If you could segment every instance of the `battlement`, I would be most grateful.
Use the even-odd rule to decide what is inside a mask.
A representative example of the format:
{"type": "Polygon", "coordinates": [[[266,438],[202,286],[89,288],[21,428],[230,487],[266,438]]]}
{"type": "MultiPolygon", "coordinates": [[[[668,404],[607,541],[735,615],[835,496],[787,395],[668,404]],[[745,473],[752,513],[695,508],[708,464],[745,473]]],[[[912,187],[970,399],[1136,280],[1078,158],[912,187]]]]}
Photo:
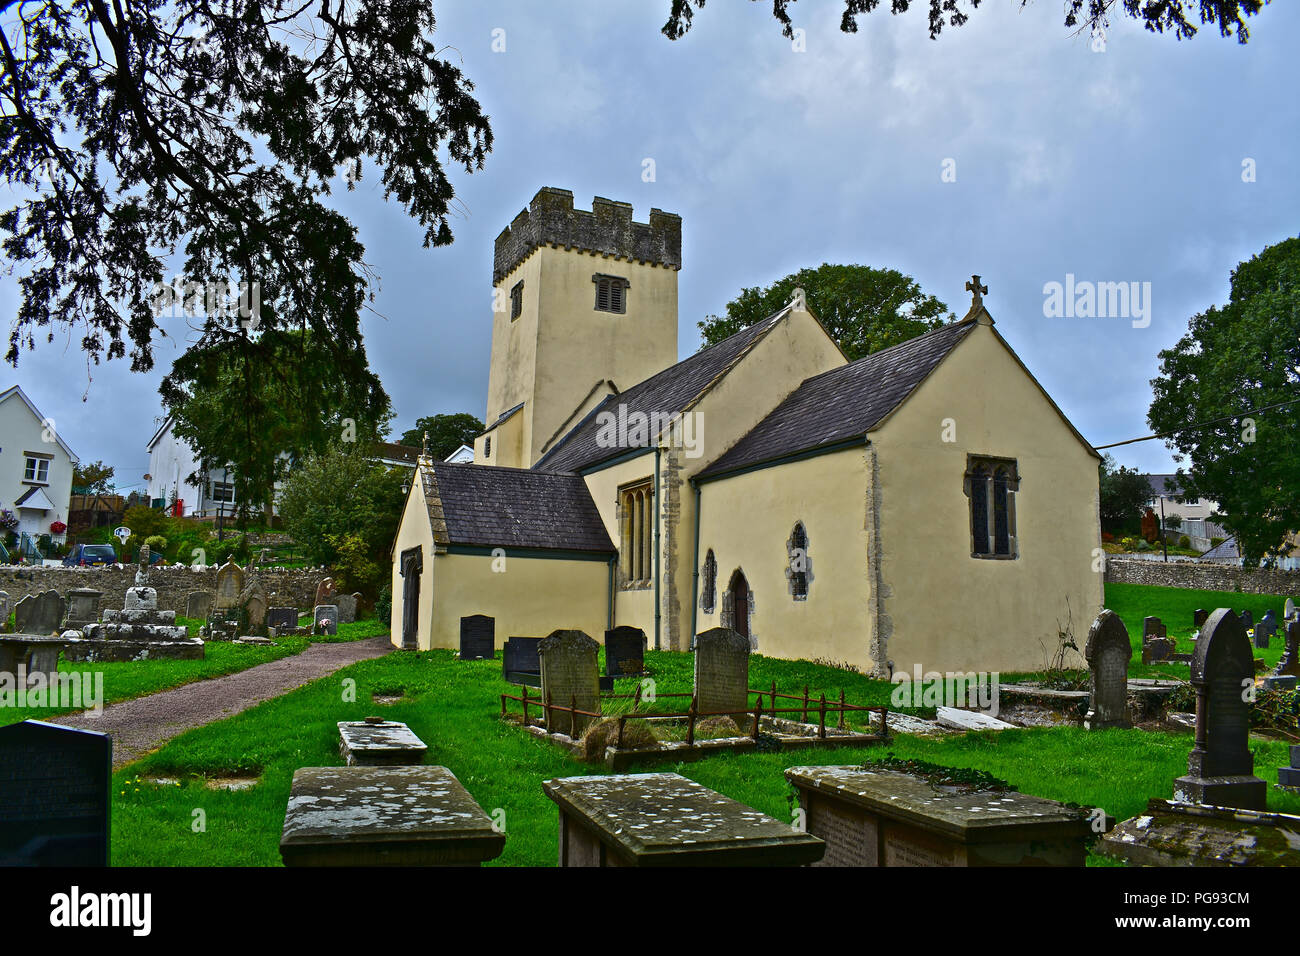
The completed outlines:
{"type": "Polygon", "coordinates": [[[544,186],[495,240],[493,282],[499,282],[540,245],[552,245],[659,265],[676,270],[681,268],[681,216],[651,208],[648,223],[634,222],[632,204],[594,197],[591,211],[575,209],[572,191],[544,186]]]}

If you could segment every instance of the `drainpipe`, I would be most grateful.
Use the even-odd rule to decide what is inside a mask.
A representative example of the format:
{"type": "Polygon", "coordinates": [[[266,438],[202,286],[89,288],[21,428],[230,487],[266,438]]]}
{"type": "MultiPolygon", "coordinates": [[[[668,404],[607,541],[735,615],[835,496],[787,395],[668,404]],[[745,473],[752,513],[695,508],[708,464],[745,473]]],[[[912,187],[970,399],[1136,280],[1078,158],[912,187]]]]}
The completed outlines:
{"type": "Polygon", "coordinates": [[[608,600],[607,629],[613,629],[614,625],[615,607],[615,567],[617,559],[617,553],[608,561],[608,600]]]}
{"type": "Polygon", "coordinates": [[[694,491],[694,540],[693,563],[693,578],[691,620],[691,632],[689,643],[692,648],[697,627],[697,617],[699,602],[699,592],[700,562],[699,553],[701,514],[701,487],[693,477],[690,481],[694,491]]]}
{"type": "Polygon", "coordinates": [[[655,510],[654,533],[654,558],[655,562],[654,575],[655,621],[655,650],[661,650],[661,615],[660,582],[660,518],[662,511],[660,481],[660,461],[662,449],[657,446],[655,450],[654,487],[655,510]]]}

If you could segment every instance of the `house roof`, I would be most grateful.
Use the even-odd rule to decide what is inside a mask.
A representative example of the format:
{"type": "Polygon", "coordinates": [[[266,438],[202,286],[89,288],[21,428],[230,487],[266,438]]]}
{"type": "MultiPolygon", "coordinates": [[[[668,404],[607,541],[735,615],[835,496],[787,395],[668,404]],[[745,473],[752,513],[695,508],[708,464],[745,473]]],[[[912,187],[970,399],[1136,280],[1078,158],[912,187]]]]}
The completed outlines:
{"type": "MultiPolygon", "coordinates": [[[[35,418],[44,423],[45,417],[36,407],[20,386],[15,385],[0,393],[0,403],[15,395],[23,401],[35,418]]],[[[54,430],[53,435],[57,444],[64,450],[74,464],[79,464],[80,459],[63,440],[58,431],[54,430]]]]}
{"type": "Polygon", "coordinates": [[[1200,555],[1199,560],[1218,561],[1235,561],[1240,559],[1241,555],[1234,537],[1228,537],[1223,542],[1200,555]]]}
{"type": "Polygon", "coordinates": [[[975,320],[967,318],[809,378],[733,446],[699,474],[708,477],[799,452],[863,436],[887,417],[976,325],[975,320]]]}
{"type": "Polygon", "coordinates": [[[437,543],[496,547],[580,551],[605,554],[616,552],[582,476],[522,469],[435,461],[423,457],[419,465],[430,520],[437,543]]]}
{"type": "Polygon", "coordinates": [[[706,348],[618,394],[608,396],[534,465],[535,469],[553,472],[577,472],[636,447],[653,447],[654,434],[645,445],[633,445],[622,442],[614,444],[598,442],[600,411],[616,412],[625,407],[628,417],[636,414],[672,416],[683,412],[717,379],[729,369],[792,310],[788,307],[712,346],[706,348]]]}
{"type": "Polygon", "coordinates": [[[1146,476],[1156,497],[1175,497],[1181,494],[1178,475],[1174,474],[1150,474],[1146,476]]]}
{"type": "Polygon", "coordinates": [[[396,462],[413,467],[416,463],[421,452],[420,448],[389,442],[376,442],[371,450],[372,457],[387,462],[396,462]]]}
{"type": "Polygon", "coordinates": [[[13,506],[46,511],[55,510],[55,507],[41,486],[31,486],[14,502],[13,506]]]}
{"type": "Polygon", "coordinates": [[[168,414],[164,419],[146,445],[146,450],[151,451],[160,439],[173,423],[173,417],[168,414]]]}

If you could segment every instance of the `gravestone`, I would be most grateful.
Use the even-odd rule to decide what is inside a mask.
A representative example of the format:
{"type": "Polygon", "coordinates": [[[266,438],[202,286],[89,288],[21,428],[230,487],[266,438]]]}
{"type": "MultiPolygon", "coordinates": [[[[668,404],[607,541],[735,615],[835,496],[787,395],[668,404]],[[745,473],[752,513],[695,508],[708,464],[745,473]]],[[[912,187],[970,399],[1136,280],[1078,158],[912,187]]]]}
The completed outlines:
{"type": "Polygon", "coordinates": [[[67,613],[62,625],[62,629],[81,629],[88,625],[98,621],[101,601],[103,593],[97,590],[88,588],[79,588],[68,591],[67,599],[67,613]]]}
{"type": "Polygon", "coordinates": [[[211,593],[204,591],[193,591],[188,594],[186,604],[186,617],[193,619],[206,619],[212,606],[213,600],[211,593]]]}
{"type": "MultiPolygon", "coordinates": [[[[599,644],[581,630],[555,630],[538,644],[542,694],[543,700],[555,706],[574,707],[578,710],[599,714],[601,709],[597,663],[599,644]]],[[[555,711],[547,727],[548,732],[565,732],[575,739],[580,737],[593,718],[583,715],[555,711]]]]}
{"type": "Polygon", "coordinates": [[[542,788],[559,810],[559,867],[649,866],[803,866],[821,859],[826,849],[824,841],[673,772],[602,776],[578,776],[546,780],[542,788]]]}
{"type": "Polygon", "coordinates": [[[1239,617],[1240,621],[1244,629],[1249,630],[1254,627],[1253,614],[1250,610],[1244,610],[1239,617]]]}
{"type": "Polygon", "coordinates": [[[43,592],[25,597],[18,602],[15,608],[15,633],[51,634],[56,631],[65,615],[65,603],[56,590],[50,589],[43,592]]]}
{"type": "Polygon", "coordinates": [[[314,605],[334,605],[333,598],[338,594],[332,577],[328,577],[319,582],[315,598],[314,605]]]}
{"type": "Polygon", "coordinates": [[[1244,626],[1229,608],[1219,608],[1207,620],[1190,665],[1190,681],[1196,692],[1196,740],[1188,760],[1188,773],[1174,781],[1174,801],[1253,810],[1265,809],[1266,787],[1264,781],[1253,775],[1253,756],[1248,746],[1249,724],[1249,706],[1242,693],[1254,683],[1253,653],[1244,626]]]}
{"type": "Polygon", "coordinates": [[[503,646],[503,678],[509,683],[524,683],[533,686],[540,686],[540,657],[538,647],[542,638],[511,636],[503,646]]]}
{"type": "Polygon", "coordinates": [[[1198,628],[1202,626],[1207,620],[1209,615],[1209,611],[1205,609],[1196,609],[1194,612],[1194,626],[1198,628]]]}
{"type": "Polygon", "coordinates": [[[0,729],[0,866],[108,866],[109,858],[111,759],[111,739],[107,734],[70,728],[29,719],[0,729]]]}
{"type": "Polygon", "coordinates": [[[333,605],[321,605],[314,608],[312,633],[320,635],[337,635],[338,617],[338,608],[333,605]]]}
{"type": "Polygon", "coordinates": [[[228,561],[217,570],[215,592],[211,608],[215,610],[228,610],[237,607],[245,586],[245,577],[243,569],[230,561],[228,561]]]}
{"type": "Polygon", "coordinates": [[[460,617],[460,660],[494,659],[495,651],[495,621],[493,617],[481,614],[460,617]]]}
{"type": "Polygon", "coordinates": [[[1272,609],[1268,609],[1254,629],[1254,644],[1257,649],[1269,649],[1270,639],[1277,633],[1276,615],[1272,609]]]}
{"type": "Polygon", "coordinates": [[[8,592],[0,591],[0,633],[4,633],[8,631],[8,621],[9,615],[12,609],[10,605],[10,597],[8,592]]]}
{"type": "Polygon", "coordinates": [[[611,677],[618,677],[643,674],[644,669],[644,652],[648,638],[642,629],[625,625],[616,627],[605,631],[606,674],[611,677]]]}
{"type": "Polygon", "coordinates": [[[1143,625],[1143,642],[1152,637],[1167,638],[1167,626],[1163,624],[1160,618],[1156,616],[1149,616],[1144,618],[1143,625]]]}
{"type": "Polygon", "coordinates": [[[245,610],[247,617],[249,635],[260,635],[264,634],[266,627],[267,608],[265,599],[259,594],[252,594],[245,603],[245,610]]]}
{"type": "MultiPolygon", "coordinates": [[[[1127,728],[1132,726],[1127,704],[1127,671],[1133,653],[1127,630],[1119,616],[1109,609],[1103,609],[1090,627],[1085,648],[1085,657],[1089,665],[1091,678],[1091,696],[1089,710],[1084,719],[1085,729],[1096,730],[1112,727],[1127,728]]],[[[1155,635],[1153,639],[1163,639],[1163,635],[1155,635]]]]}
{"type": "Polygon", "coordinates": [[[1278,786],[1284,788],[1300,788],[1300,745],[1292,744],[1289,751],[1290,755],[1289,766],[1279,768],[1278,786]]]}
{"type": "Polygon", "coordinates": [[[362,721],[341,721],[337,724],[340,735],[340,754],[348,766],[388,766],[421,764],[427,751],[426,745],[405,723],[376,717],[369,717],[362,721]]]}
{"type": "Polygon", "coordinates": [[[694,689],[699,714],[742,714],[748,712],[748,684],[750,645],[747,638],[732,629],[717,627],[696,635],[694,655],[694,689]]]}
{"type": "Polygon", "coordinates": [[[1154,637],[1144,642],[1142,653],[1142,663],[1147,664],[1163,661],[1172,660],[1174,656],[1175,646],[1174,642],[1167,638],[1154,637]]]}
{"type": "MultiPolygon", "coordinates": [[[[1271,675],[1272,679],[1285,678],[1300,678],[1300,620],[1293,619],[1287,622],[1285,628],[1286,641],[1283,655],[1271,675]]],[[[1266,678],[1266,686],[1270,679],[1266,678]]]]}
{"type": "Polygon", "coordinates": [[[1288,597],[1285,602],[1284,607],[1284,620],[1288,621],[1298,618],[1297,606],[1292,598],[1288,597]]]}
{"type": "Polygon", "coordinates": [[[278,633],[283,634],[288,629],[297,628],[299,617],[297,609],[293,607],[269,607],[267,613],[267,627],[275,627],[278,633]]]}
{"type": "Polygon", "coordinates": [[[339,609],[339,619],[341,623],[351,623],[356,622],[359,594],[337,594],[332,601],[339,609]]]}

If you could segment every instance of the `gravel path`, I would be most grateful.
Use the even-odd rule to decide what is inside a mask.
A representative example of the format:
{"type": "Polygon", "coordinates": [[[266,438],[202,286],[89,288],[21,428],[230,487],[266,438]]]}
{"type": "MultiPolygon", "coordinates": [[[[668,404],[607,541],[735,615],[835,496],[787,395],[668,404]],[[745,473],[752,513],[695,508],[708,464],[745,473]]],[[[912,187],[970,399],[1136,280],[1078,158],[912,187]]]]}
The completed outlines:
{"type": "Polygon", "coordinates": [[[114,770],[128,764],[183,732],[233,715],[359,661],[381,657],[394,650],[389,638],[383,636],[354,642],[313,644],[299,654],[265,663],[233,674],[191,683],[173,689],[106,706],[98,717],[88,711],[53,719],[57,724],[108,733],[113,739],[112,753],[114,770]]]}

